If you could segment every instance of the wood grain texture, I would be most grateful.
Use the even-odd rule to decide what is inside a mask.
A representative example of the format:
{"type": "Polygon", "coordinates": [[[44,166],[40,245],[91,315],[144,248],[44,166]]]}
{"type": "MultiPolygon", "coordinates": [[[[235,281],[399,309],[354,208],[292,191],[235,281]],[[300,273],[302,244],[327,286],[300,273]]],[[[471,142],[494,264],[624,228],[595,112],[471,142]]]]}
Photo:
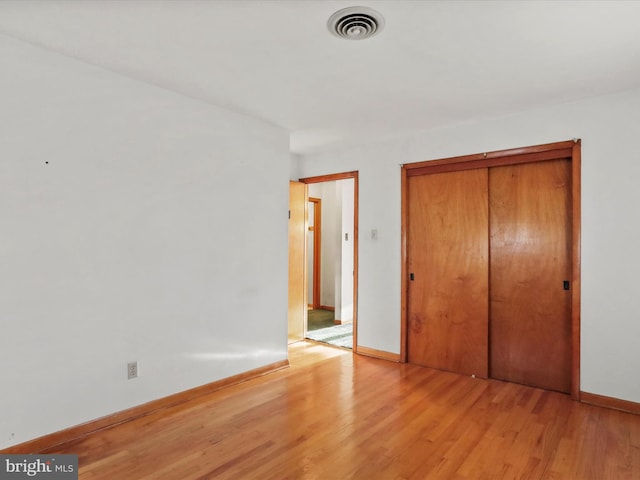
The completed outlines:
{"type": "Polygon", "coordinates": [[[491,377],[569,393],[571,389],[571,292],[563,289],[563,281],[571,279],[571,160],[554,160],[550,161],[490,168],[489,173],[490,213],[490,247],[491,263],[490,286],[491,377]]]}
{"type": "Polygon", "coordinates": [[[307,186],[303,183],[290,181],[289,204],[289,246],[288,251],[289,255],[288,266],[288,342],[298,341],[304,338],[304,327],[306,323],[307,307],[306,253],[307,186]]]}
{"type": "Polygon", "coordinates": [[[434,169],[429,173],[436,173],[444,165],[458,165],[454,170],[460,170],[472,168],[484,168],[508,164],[539,161],[570,156],[571,152],[580,141],[576,139],[533,146],[515,148],[453,157],[416,162],[402,165],[407,172],[407,176],[422,175],[428,172],[423,169],[434,169]],[[468,163],[471,167],[464,165],[468,163]]]}
{"type": "Polygon", "coordinates": [[[580,400],[580,356],[581,334],[581,220],[581,140],[575,139],[571,157],[572,171],[572,243],[572,287],[571,291],[572,339],[572,372],[571,395],[574,400],[580,400]]]}
{"type": "Polygon", "coordinates": [[[404,164],[401,168],[401,306],[400,355],[400,361],[404,363],[408,358],[407,352],[408,334],[408,288],[409,284],[408,249],[407,239],[408,233],[408,217],[409,213],[408,192],[408,169],[404,164]]]}
{"type": "Polygon", "coordinates": [[[571,157],[572,148],[565,148],[561,150],[553,150],[529,153],[521,153],[514,157],[504,156],[495,157],[488,155],[480,159],[459,161],[444,160],[429,162],[430,164],[420,168],[414,168],[408,171],[409,176],[416,176],[430,174],[481,168],[489,168],[506,165],[537,162],[562,158],[571,157]]]}
{"type": "Polygon", "coordinates": [[[487,378],[488,371],[488,201],[486,168],[456,172],[410,177],[408,181],[408,273],[415,278],[408,281],[408,361],[415,364],[487,378]]]}
{"type": "Polygon", "coordinates": [[[50,452],[79,454],[80,480],[147,479],[180,480],[205,479],[400,479],[409,480],[440,479],[632,479],[640,477],[640,416],[578,403],[563,394],[495,380],[482,380],[422,367],[379,360],[308,342],[299,342],[290,346],[291,367],[91,435],[50,452]]]}
{"type": "Polygon", "coordinates": [[[35,439],[0,451],[0,453],[36,453],[53,449],[60,444],[65,444],[80,438],[151,414],[202,397],[226,387],[244,382],[271,373],[289,366],[289,360],[284,360],[232,376],[139,405],[128,409],[50,434],[35,439]]]}
{"type": "Polygon", "coordinates": [[[408,186],[412,177],[443,172],[493,167],[537,161],[571,158],[571,229],[572,233],[571,246],[571,321],[572,348],[571,355],[571,397],[578,401],[580,397],[580,343],[581,241],[581,140],[573,140],[520,148],[468,155],[402,165],[401,180],[402,184],[401,209],[401,227],[402,271],[401,286],[402,290],[401,307],[401,361],[408,361],[407,349],[409,333],[408,302],[409,289],[408,246],[409,211],[408,200],[408,186]]]}

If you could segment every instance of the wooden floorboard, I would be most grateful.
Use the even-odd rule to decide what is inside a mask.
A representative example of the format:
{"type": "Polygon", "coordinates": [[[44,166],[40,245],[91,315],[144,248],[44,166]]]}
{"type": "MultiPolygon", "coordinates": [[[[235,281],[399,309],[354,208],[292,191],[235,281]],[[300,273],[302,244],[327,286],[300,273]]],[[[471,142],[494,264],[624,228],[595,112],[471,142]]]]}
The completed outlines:
{"type": "Polygon", "coordinates": [[[164,479],[486,479],[509,478],[546,479],[640,479],[640,416],[574,402],[566,395],[494,380],[482,380],[411,365],[381,360],[310,342],[299,342],[290,346],[291,367],[199,398],[59,446],[50,452],[79,454],[80,479],[164,479]]]}

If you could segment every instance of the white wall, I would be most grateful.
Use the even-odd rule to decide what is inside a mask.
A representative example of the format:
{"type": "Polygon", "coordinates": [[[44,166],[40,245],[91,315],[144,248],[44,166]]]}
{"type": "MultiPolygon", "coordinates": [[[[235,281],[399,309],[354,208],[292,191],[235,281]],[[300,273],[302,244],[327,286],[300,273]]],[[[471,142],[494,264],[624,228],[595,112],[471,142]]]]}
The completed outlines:
{"type": "Polygon", "coordinates": [[[341,222],[342,226],[341,245],[341,255],[340,278],[341,282],[340,311],[340,317],[337,317],[344,323],[352,322],[354,309],[353,300],[353,283],[354,257],[354,179],[345,179],[337,181],[341,188],[342,201],[341,222]]]}
{"type": "Polygon", "coordinates": [[[320,300],[321,306],[336,307],[336,296],[337,292],[336,287],[336,276],[339,277],[340,253],[341,205],[341,199],[337,193],[335,181],[309,184],[309,196],[321,199],[321,264],[320,269],[321,273],[320,300]]]}
{"type": "MultiPolygon", "coordinates": [[[[307,213],[308,225],[306,231],[307,253],[306,251],[307,275],[307,304],[313,306],[314,296],[313,297],[314,289],[314,271],[315,241],[314,234],[309,229],[312,225],[315,229],[315,203],[309,202],[307,204],[307,213]]],[[[310,188],[315,186],[313,184],[308,186],[308,196],[315,197],[315,195],[311,195],[312,188],[310,188]]]]}
{"type": "MultiPolygon", "coordinates": [[[[354,182],[352,178],[342,180],[308,184],[309,196],[322,199],[322,213],[321,288],[321,305],[335,307],[335,318],[345,323],[353,321],[353,258],[354,182]]],[[[311,263],[308,263],[308,272],[311,278],[312,272],[311,263]]],[[[312,295],[312,285],[308,293],[312,295]]]]}
{"type": "Polygon", "coordinates": [[[290,180],[298,181],[301,178],[299,172],[300,156],[296,154],[290,153],[289,157],[290,161],[289,176],[290,180]]]}
{"type": "Polygon", "coordinates": [[[0,36],[0,229],[0,363],[3,372],[0,405],[0,449],[183,390],[285,359],[287,355],[287,218],[290,163],[287,131],[199,102],[0,36]],[[140,378],[126,380],[126,363],[137,359],[140,378]]]}
{"type": "Polygon", "coordinates": [[[396,353],[400,351],[400,164],[467,154],[582,138],[582,287],[581,390],[640,403],[640,384],[637,373],[640,369],[640,299],[637,276],[640,269],[640,224],[636,210],[640,204],[640,151],[636,142],[640,136],[640,89],[597,98],[530,111],[505,117],[472,122],[416,133],[406,137],[345,150],[303,157],[299,166],[301,175],[308,176],[355,170],[360,172],[358,339],[360,345],[396,353]],[[378,240],[372,240],[368,233],[373,228],[378,228],[378,240]]]}

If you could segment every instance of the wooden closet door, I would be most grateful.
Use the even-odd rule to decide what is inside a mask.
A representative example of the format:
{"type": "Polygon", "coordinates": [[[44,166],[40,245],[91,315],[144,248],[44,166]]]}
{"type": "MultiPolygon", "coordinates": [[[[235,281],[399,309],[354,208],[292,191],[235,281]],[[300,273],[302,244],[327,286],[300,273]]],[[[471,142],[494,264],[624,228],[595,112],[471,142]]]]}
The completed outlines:
{"type": "Polygon", "coordinates": [[[571,386],[571,291],[564,290],[563,281],[571,279],[571,162],[566,159],[490,168],[489,175],[490,209],[490,375],[495,378],[568,393],[571,386]]]}
{"type": "Polygon", "coordinates": [[[488,218],[487,169],[476,169],[463,171],[408,177],[408,198],[407,263],[410,276],[408,283],[408,322],[407,355],[410,363],[486,378],[488,374],[488,218]]]}

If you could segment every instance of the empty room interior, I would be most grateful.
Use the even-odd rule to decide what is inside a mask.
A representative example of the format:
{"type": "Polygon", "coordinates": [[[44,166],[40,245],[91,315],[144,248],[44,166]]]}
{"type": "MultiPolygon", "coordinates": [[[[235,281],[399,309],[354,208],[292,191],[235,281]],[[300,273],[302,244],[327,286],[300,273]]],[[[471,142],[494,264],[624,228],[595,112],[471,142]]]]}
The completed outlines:
{"type": "Polygon", "coordinates": [[[640,135],[640,1],[207,0],[0,1],[0,455],[77,455],[79,479],[313,478],[318,479],[640,478],[640,221],[640,151],[634,146],[640,135]],[[311,327],[310,312],[325,314],[325,324],[311,327]]]}

